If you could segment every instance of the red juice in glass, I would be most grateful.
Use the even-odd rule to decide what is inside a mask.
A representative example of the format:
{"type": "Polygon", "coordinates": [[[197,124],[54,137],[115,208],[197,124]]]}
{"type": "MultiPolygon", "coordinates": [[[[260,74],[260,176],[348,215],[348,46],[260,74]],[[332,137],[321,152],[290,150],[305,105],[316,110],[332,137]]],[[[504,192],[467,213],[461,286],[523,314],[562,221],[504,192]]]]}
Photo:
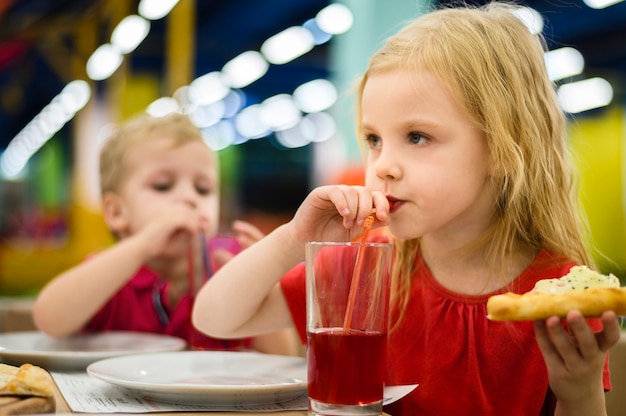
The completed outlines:
{"type": "Polygon", "coordinates": [[[310,398],[322,403],[343,404],[364,404],[382,401],[386,366],[385,360],[380,357],[386,357],[387,338],[385,333],[352,329],[345,330],[341,328],[325,328],[307,333],[308,341],[307,355],[308,367],[308,394],[310,398]]]}

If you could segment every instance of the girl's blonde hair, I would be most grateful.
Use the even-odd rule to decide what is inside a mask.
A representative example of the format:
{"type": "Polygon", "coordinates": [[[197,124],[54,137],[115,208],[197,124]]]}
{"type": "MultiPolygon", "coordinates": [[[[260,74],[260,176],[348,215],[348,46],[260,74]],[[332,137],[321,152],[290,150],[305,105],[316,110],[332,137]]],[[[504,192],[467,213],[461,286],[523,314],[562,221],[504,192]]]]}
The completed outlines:
{"type": "Polygon", "coordinates": [[[132,148],[138,144],[161,137],[166,137],[172,140],[174,146],[179,146],[190,142],[203,141],[201,132],[186,115],[175,113],[163,117],[153,117],[146,114],[142,114],[131,119],[115,131],[105,142],[100,152],[99,162],[100,184],[101,193],[115,192],[125,178],[127,168],[124,164],[125,154],[132,148]]]}
{"type": "MultiPolygon", "coordinates": [[[[504,269],[508,254],[521,245],[536,249],[544,248],[580,263],[589,264],[590,260],[583,243],[581,218],[577,208],[573,172],[568,159],[565,117],[558,104],[554,88],[547,74],[544,61],[544,42],[540,36],[533,35],[514,13],[516,5],[494,2],[481,7],[444,8],[422,16],[388,39],[386,43],[371,59],[367,70],[357,86],[359,120],[362,93],[369,76],[378,73],[397,70],[425,70],[435,75],[450,91],[484,135],[490,152],[492,180],[499,193],[496,204],[496,223],[478,242],[486,245],[488,263],[504,269]]],[[[403,311],[407,303],[419,240],[397,241],[392,300],[403,311]]]]}

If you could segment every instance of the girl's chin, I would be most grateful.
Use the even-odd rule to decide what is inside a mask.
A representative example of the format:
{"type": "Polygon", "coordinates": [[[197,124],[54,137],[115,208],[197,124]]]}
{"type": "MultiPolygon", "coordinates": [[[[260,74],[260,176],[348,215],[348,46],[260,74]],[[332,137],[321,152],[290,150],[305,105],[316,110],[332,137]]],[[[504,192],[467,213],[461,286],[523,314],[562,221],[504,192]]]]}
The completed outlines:
{"type": "Polygon", "coordinates": [[[414,233],[412,233],[410,229],[397,223],[396,223],[394,227],[394,223],[393,219],[388,229],[395,238],[402,240],[410,240],[415,239],[420,237],[414,233]]]}

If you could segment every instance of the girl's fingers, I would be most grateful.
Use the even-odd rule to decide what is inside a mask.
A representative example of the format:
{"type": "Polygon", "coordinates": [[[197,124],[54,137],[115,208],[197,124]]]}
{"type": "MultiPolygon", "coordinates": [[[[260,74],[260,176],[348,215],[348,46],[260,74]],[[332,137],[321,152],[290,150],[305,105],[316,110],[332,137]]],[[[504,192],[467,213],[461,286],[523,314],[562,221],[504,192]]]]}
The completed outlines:
{"type": "Polygon", "coordinates": [[[389,202],[384,194],[380,192],[372,192],[373,205],[376,211],[375,214],[377,221],[386,224],[389,220],[389,202]]]}
{"type": "Polygon", "coordinates": [[[581,313],[578,311],[571,311],[567,314],[566,321],[577,350],[577,353],[584,358],[590,358],[594,356],[598,353],[598,347],[596,339],[593,332],[581,313]]]}
{"type": "Polygon", "coordinates": [[[558,317],[551,317],[546,320],[536,321],[534,322],[534,326],[537,342],[540,349],[542,351],[545,358],[546,362],[556,360],[563,361],[551,338],[551,336],[548,330],[548,321],[552,325],[554,320],[559,321],[558,317]]]}
{"type": "Polygon", "coordinates": [[[603,326],[603,330],[596,335],[597,344],[599,349],[604,352],[608,351],[611,347],[617,343],[620,339],[622,332],[620,325],[617,319],[616,314],[612,311],[605,311],[601,318],[603,326]]]}

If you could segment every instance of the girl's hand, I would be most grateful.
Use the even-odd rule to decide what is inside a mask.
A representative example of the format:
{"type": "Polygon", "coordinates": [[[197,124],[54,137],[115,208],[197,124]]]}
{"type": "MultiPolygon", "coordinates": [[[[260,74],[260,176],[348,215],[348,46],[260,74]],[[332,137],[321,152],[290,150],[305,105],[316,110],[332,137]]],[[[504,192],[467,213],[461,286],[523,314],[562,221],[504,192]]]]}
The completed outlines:
{"type": "Polygon", "coordinates": [[[370,190],[362,186],[332,185],[315,188],[300,206],[290,224],[298,241],[348,241],[362,233],[364,220],[375,211],[376,222],[373,227],[386,226],[389,222],[389,204],[386,198],[382,193],[370,190]]]}
{"type": "Polygon", "coordinates": [[[569,332],[565,329],[558,317],[552,317],[544,321],[535,321],[534,326],[538,344],[547,366],[550,387],[559,402],[566,403],[569,407],[581,406],[581,410],[594,402],[596,396],[600,407],[604,405],[603,370],[608,350],[619,340],[621,331],[615,313],[608,311],[602,315],[601,320],[603,327],[601,332],[594,333],[582,314],[577,311],[570,311],[566,317],[566,321],[569,332]]]}

